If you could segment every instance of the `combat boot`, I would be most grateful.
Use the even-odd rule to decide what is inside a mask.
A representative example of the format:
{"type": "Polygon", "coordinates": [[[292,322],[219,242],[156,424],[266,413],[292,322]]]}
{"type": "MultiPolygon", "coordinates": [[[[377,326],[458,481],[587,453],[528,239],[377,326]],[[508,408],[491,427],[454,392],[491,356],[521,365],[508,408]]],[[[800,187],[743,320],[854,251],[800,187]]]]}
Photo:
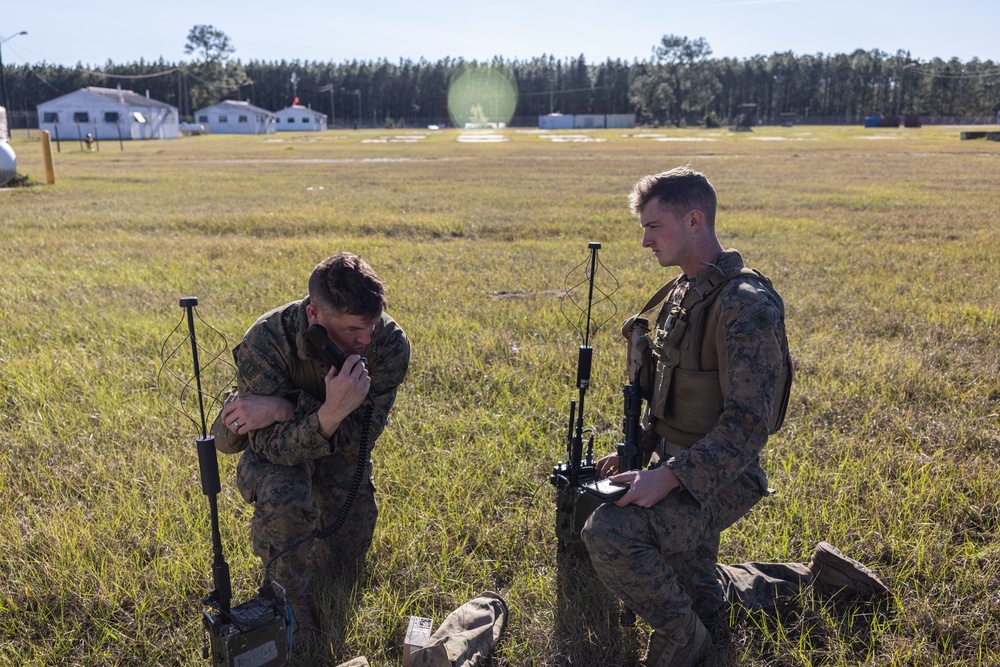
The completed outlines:
{"type": "Polygon", "coordinates": [[[711,636],[694,611],[689,611],[687,616],[666,629],[654,629],[651,634],[645,655],[639,663],[639,667],[693,667],[699,664],[706,656],[711,645],[711,636]]]}
{"type": "Polygon", "coordinates": [[[814,576],[812,584],[817,593],[823,596],[842,596],[856,599],[869,598],[885,598],[891,595],[889,588],[870,570],[859,562],[847,556],[827,542],[819,542],[807,566],[814,576]]]}

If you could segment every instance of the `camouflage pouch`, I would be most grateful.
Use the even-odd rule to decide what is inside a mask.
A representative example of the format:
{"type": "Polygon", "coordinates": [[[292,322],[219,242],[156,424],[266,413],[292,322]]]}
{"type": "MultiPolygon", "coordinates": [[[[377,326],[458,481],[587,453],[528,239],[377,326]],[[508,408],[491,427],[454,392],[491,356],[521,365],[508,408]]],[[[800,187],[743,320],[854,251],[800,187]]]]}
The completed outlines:
{"type": "Polygon", "coordinates": [[[655,372],[652,382],[652,390],[648,408],[650,413],[656,418],[663,419],[666,414],[674,372],[680,361],[680,350],[676,347],[670,346],[667,337],[662,330],[658,330],[652,346],[652,355],[655,360],[655,372]]]}
{"type": "Polygon", "coordinates": [[[235,386],[225,392],[222,405],[210,429],[211,435],[215,437],[216,448],[220,453],[233,454],[243,451],[249,445],[249,438],[247,434],[233,434],[222,419],[222,408],[239,398],[239,393],[235,386]]]}
{"type": "Polygon", "coordinates": [[[488,656],[503,632],[509,612],[506,602],[498,594],[487,592],[454,610],[430,637],[426,645],[412,652],[410,663],[413,667],[479,667],[486,664],[488,656]]]}

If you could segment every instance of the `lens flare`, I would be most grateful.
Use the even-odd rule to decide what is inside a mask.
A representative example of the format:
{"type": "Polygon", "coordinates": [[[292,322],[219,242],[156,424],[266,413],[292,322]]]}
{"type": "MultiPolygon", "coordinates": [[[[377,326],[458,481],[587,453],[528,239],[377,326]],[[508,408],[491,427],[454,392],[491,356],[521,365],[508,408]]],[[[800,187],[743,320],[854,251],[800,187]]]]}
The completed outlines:
{"type": "Polygon", "coordinates": [[[517,92],[513,80],[502,71],[487,66],[467,69],[450,84],[448,95],[448,109],[453,125],[460,128],[469,127],[492,127],[510,122],[517,104],[517,92]]]}

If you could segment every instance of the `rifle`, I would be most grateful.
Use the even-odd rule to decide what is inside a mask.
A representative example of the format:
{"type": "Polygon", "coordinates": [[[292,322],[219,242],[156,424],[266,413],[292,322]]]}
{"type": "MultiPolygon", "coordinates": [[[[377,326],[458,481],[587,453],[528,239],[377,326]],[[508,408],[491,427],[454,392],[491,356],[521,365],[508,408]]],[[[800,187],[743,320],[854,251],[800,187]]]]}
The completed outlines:
{"type": "Polygon", "coordinates": [[[641,469],[643,465],[643,453],[641,449],[641,418],[642,400],[641,377],[643,356],[648,348],[649,342],[647,335],[650,331],[647,319],[636,317],[629,321],[623,331],[628,340],[627,369],[629,381],[623,388],[624,403],[623,410],[623,429],[624,441],[617,446],[618,467],[621,472],[641,469]]]}

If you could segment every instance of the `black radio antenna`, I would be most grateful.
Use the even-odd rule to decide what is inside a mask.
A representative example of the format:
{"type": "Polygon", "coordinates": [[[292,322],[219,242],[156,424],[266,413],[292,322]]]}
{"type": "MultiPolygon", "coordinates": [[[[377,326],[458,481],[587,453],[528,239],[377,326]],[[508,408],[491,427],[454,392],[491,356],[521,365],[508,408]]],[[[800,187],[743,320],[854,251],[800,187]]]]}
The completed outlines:
{"type": "Polygon", "coordinates": [[[189,296],[180,299],[180,306],[186,311],[187,335],[183,335],[183,317],[164,342],[161,351],[161,365],[157,383],[161,397],[172,407],[198,426],[199,422],[189,412],[191,406],[184,405],[192,400],[192,389],[196,400],[201,433],[196,440],[202,491],[208,497],[210,513],[213,560],[212,568],[214,589],[204,599],[205,604],[216,609],[228,619],[232,596],[229,566],[225,560],[219,524],[218,494],[222,491],[214,436],[208,433],[205,400],[209,399],[209,407],[220,402],[218,395],[207,394],[202,386],[202,373],[206,368],[220,366],[235,376],[235,367],[223,358],[228,346],[224,335],[197,317],[221,342],[221,348],[211,349],[203,347],[198,343],[195,328],[197,297],[189,296]],[[193,374],[177,372],[171,364],[180,356],[189,340],[193,374]],[[179,401],[176,405],[168,396],[163,385],[168,378],[180,383],[179,401]],[[203,365],[199,356],[199,350],[206,355],[207,360],[203,365]]]}
{"type": "Polygon", "coordinates": [[[590,384],[593,352],[590,342],[593,335],[617,314],[617,307],[611,297],[619,287],[618,279],[600,262],[599,253],[601,242],[588,242],[589,257],[575,267],[568,273],[564,282],[565,293],[560,303],[560,311],[581,336],[582,344],[578,350],[577,377],[578,399],[570,401],[570,413],[567,437],[567,460],[570,486],[578,484],[581,465],[593,466],[593,434],[588,440],[586,453],[583,449],[585,396],[590,384]],[[583,291],[587,294],[585,303],[580,299],[583,291]],[[571,305],[574,311],[568,312],[571,305]]]}

